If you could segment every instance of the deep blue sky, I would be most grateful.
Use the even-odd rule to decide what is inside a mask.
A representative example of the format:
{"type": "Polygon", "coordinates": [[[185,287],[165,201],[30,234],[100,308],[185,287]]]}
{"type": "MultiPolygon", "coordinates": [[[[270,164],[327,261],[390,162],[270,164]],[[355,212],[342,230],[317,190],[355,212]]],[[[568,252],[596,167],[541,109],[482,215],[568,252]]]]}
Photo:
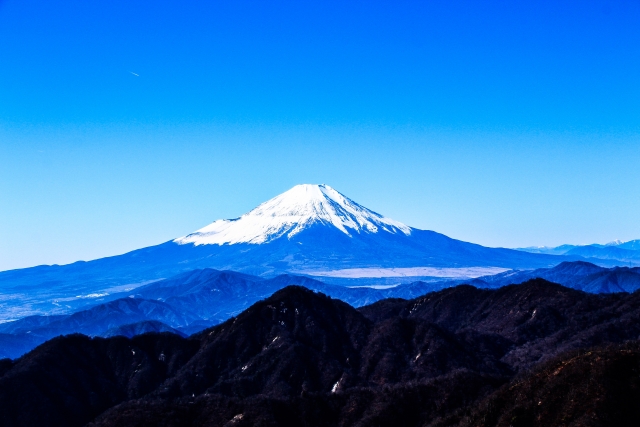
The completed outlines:
{"type": "Polygon", "coordinates": [[[96,258],[162,242],[183,235],[219,218],[235,217],[298,183],[326,183],[368,207],[411,225],[490,246],[518,246],[600,242],[640,238],[640,1],[460,2],[362,2],[70,1],[0,0],[0,269],[96,258]]]}

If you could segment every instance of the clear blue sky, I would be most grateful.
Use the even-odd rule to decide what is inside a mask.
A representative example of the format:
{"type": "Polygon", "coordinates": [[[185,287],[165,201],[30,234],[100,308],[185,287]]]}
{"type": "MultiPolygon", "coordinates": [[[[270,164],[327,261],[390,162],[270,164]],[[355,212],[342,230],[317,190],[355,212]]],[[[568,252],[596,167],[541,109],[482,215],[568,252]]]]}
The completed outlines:
{"type": "Polygon", "coordinates": [[[554,245],[640,238],[640,1],[500,2],[485,1],[363,2],[79,1],[0,0],[0,269],[96,258],[163,242],[195,230],[216,219],[235,217],[298,183],[326,183],[375,211],[419,228],[432,229],[460,239],[492,246],[554,245]]]}

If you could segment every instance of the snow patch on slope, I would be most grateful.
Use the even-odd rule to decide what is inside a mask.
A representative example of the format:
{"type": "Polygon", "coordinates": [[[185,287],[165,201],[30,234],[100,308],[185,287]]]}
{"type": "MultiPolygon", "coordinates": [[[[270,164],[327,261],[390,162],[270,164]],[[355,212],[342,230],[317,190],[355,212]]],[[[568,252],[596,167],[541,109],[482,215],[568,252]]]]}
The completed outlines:
{"type": "Polygon", "coordinates": [[[285,236],[290,238],[313,224],[330,225],[349,236],[353,233],[376,233],[381,232],[411,234],[411,228],[401,223],[385,217],[358,204],[327,185],[320,185],[301,184],[260,205],[240,218],[229,220],[219,220],[191,234],[174,240],[178,244],[192,243],[196,245],[213,244],[221,245],[242,243],[261,244],[285,236]]]}

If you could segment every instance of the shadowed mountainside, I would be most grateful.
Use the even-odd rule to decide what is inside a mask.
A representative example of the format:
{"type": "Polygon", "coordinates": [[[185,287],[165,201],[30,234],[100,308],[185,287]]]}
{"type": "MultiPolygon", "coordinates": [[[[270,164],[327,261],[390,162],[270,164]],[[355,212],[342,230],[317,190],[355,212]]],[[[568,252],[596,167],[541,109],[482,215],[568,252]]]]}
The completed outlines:
{"type": "MultiPolygon", "coordinates": [[[[438,420],[455,426],[478,413],[491,398],[501,403],[501,414],[517,409],[500,387],[513,379],[536,375],[537,370],[571,359],[579,349],[623,343],[640,337],[640,294],[593,295],[538,280],[494,290],[483,290],[464,285],[411,300],[389,299],[359,309],[301,287],[288,287],[259,302],[232,319],[186,339],[172,334],[146,334],[132,338],[90,338],[78,335],[55,338],[15,361],[0,361],[0,422],[4,425],[69,425],[167,426],[280,425],[421,425],[438,420]]],[[[597,405],[602,421],[612,406],[598,406],[593,393],[587,393],[570,403],[579,409],[597,405]]],[[[636,380],[617,373],[614,379],[633,389],[636,380]]],[[[605,382],[610,379],[604,367],[596,381],[605,382]]],[[[563,390],[560,384],[573,378],[557,376],[557,390],[563,390]]],[[[603,366],[619,366],[615,354],[603,366]]],[[[533,393],[547,383],[531,381],[533,393]]],[[[556,404],[554,398],[543,400],[540,406],[556,404]]],[[[600,351],[620,352],[618,346],[600,351]]]]}
{"type": "Polygon", "coordinates": [[[429,424],[429,427],[519,427],[572,425],[581,426],[636,426],[640,417],[640,407],[636,404],[640,399],[640,345],[636,342],[618,346],[610,346],[564,354],[513,380],[472,408],[468,408],[429,424]]]}

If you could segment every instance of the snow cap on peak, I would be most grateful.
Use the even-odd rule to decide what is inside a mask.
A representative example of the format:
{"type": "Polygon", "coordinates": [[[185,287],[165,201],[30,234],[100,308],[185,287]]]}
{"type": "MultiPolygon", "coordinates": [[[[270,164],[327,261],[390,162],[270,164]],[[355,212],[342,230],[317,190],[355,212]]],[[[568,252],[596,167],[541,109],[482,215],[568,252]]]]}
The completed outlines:
{"type": "Polygon", "coordinates": [[[376,213],[358,204],[327,185],[300,184],[264,203],[236,220],[219,220],[189,235],[175,240],[179,244],[193,243],[197,245],[208,244],[229,244],[242,243],[261,244],[285,236],[290,238],[312,225],[321,224],[334,227],[349,236],[353,233],[376,233],[380,231],[409,235],[411,231],[410,227],[376,213]]]}

